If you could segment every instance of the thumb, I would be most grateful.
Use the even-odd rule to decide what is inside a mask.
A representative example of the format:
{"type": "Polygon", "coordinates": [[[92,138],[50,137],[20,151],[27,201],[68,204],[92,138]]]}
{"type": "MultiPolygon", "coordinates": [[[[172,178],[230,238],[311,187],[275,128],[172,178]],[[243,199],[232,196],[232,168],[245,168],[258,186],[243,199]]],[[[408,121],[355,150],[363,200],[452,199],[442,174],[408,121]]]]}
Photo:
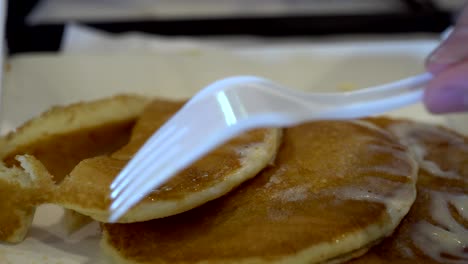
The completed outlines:
{"type": "Polygon", "coordinates": [[[468,61],[450,67],[436,75],[433,80],[431,80],[426,88],[424,98],[424,102],[428,110],[433,113],[440,113],[459,112],[468,111],[468,61]]]}

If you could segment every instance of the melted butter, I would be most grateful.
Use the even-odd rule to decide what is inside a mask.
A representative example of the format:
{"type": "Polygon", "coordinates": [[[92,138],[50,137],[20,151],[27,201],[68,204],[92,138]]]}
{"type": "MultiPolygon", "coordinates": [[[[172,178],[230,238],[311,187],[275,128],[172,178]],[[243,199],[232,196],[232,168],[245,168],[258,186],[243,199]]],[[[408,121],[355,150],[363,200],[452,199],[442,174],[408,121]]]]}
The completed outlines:
{"type": "Polygon", "coordinates": [[[456,196],[451,199],[451,203],[456,209],[459,215],[465,219],[468,219],[468,197],[466,196],[456,196]]]}
{"type": "Polygon", "coordinates": [[[420,144],[415,140],[410,139],[405,141],[405,143],[413,145],[412,146],[412,150],[415,155],[416,156],[421,167],[422,168],[428,171],[433,175],[437,176],[438,177],[454,179],[460,179],[460,177],[456,172],[452,171],[443,171],[438,165],[438,164],[432,161],[424,159],[424,158],[428,153],[428,149],[424,146],[420,144]]]}
{"type": "Polygon", "coordinates": [[[410,146],[417,159],[421,167],[437,177],[453,179],[463,179],[462,173],[468,174],[468,145],[463,138],[447,131],[441,128],[424,124],[408,123],[401,125],[394,125],[390,127],[391,131],[397,135],[402,141],[406,145],[410,146]],[[439,145],[444,145],[448,147],[445,153],[434,153],[440,151],[439,145]],[[459,168],[458,171],[454,171],[453,168],[459,168]],[[456,164],[462,164],[462,166],[456,166],[456,164]],[[443,164],[445,168],[441,168],[443,164]],[[440,159],[445,158],[446,160],[440,159]]]}
{"type": "Polygon", "coordinates": [[[415,188],[410,183],[406,187],[398,183],[393,181],[382,179],[378,179],[376,176],[368,186],[375,186],[366,188],[348,187],[336,191],[335,194],[339,199],[361,200],[380,203],[384,204],[391,221],[394,225],[398,225],[402,218],[408,211],[416,196],[415,188]],[[393,190],[390,194],[383,191],[376,186],[394,186],[393,190]]]}
{"type": "Polygon", "coordinates": [[[413,228],[411,236],[416,246],[427,255],[436,260],[442,263],[454,263],[459,264],[468,262],[468,252],[466,252],[468,245],[468,229],[461,223],[457,221],[449,210],[449,203],[456,208],[457,212],[462,212],[462,217],[467,221],[466,213],[463,213],[466,209],[468,205],[468,195],[453,195],[441,192],[431,192],[431,217],[433,221],[423,221],[416,223],[413,228]],[[452,258],[443,257],[448,255],[452,258]]]}
{"type": "Polygon", "coordinates": [[[272,199],[275,200],[279,200],[282,202],[294,202],[303,201],[307,199],[309,194],[308,190],[310,189],[306,186],[296,186],[281,191],[273,195],[272,194],[272,199]]]}
{"type": "Polygon", "coordinates": [[[417,158],[420,167],[417,186],[417,198],[410,211],[393,235],[375,247],[363,257],[356,259],[351,263],[451,263],[455,264],[468,263],[468,218],[466,210],[468,203],[468,140],[462,136],[439,127],[403,121],[396,121],[388,119],[374,119],[373,122],[390,130],[397,135],[402,142],[410,148],[417,158]]]}
{"type": "MultiPolygon", "coordinates": [[[[468,204],[468,143],[463,137],[438,127],[420,124],[393,125],[391,128],[403,141],[411,146],[418,159],[422,169],[428,172],[431,177],[438,177],[453,181],[458,188],[453,188],[445,191],[440,187],[436,190],[430,192],[430,206],[429,219],[421,221],[415,224],[411,233],[413,241],[417,248],[433,259],[442,263],[464,263],[468,261],[468,231],[467,227],[468,219],[466,211],[468,204]],[[459,222],[449,210],[449,206],[452,206],[465,224],[459,222]],[[456,194],[460,189],[462,193],[456,194]]],[[[420,181],[426,185],[430,185],[431,181],[420,181]]],[[[447,182],[441,184],[449,186],[454,184],[447,182]]]]}
{"type": "MultiPolygon", "coordinates": [[[[359,188],[355,186],[350,186],[338,189],[333,191],[334,195],[340,199],[360,200],[380,203],[384,204],[387,212],[391,219],[392,223],[396,225],[400,222],[402,217],[407,213],[410,206],[416,198],[415,185],[417,174],[417,164],[410,153],[404,149],[400,148],[390,148],[386,145],[380,144],[369,144],[365,147],[376,156],[384,154],[392,157],[396,160],[407,161],[411,161],[411,167],[405,168],[394,163],[383,162],[369,166],[360,168],[358,172],[374,176],[366,178],[366,188],[359,188]],[[393,186],[391,193],[381,186],[393,186]],[[385,179],[381,175],[386,175],[385,179]]],[[[357,120],[350,122],[361,125],[373,130],[382,131],[378,127],[371,123],[357,120]]]]}

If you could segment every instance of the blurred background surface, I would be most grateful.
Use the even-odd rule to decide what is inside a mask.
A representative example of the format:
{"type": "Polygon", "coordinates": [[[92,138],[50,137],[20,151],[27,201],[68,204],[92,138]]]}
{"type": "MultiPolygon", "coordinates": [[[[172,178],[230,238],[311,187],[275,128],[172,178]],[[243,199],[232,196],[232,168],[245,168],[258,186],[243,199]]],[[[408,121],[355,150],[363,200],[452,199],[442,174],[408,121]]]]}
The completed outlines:
{"type": "Polygon", "coordinates": [[[209,36],[252,36],[279,37],[365,34],[432,33],[439,33],[451,24],[464,0],[309,0],[131,0],[23,0],[9,2],[7,28],[7,39],[10,53],[37,51],[55,51],[59,49],[63,34],[67,24],[71,22],[114,33],[136,31],[167,36],[194,36],[202,38],[209,36]]]}

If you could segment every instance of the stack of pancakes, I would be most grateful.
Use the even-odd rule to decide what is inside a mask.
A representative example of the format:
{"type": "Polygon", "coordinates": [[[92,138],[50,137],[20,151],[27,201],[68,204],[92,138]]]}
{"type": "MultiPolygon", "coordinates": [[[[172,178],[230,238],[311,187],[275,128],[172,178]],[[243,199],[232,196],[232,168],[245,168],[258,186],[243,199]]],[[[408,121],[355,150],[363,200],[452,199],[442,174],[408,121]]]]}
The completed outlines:
{"type": "Polygon", "coordinates": [[[364,120],[312,122],[284,129],[268,128],[249,131],[220,146],[155,190],[123,216],[118,223],[108,223],[109,184],[148,137],[181,107],[183,103],[135,96],[118,96],[97,101],[56,108],[29,122],[0,140],[0,216],[0,241],[19,242],[26,236],[36,206],[45,203],[54,203],[65,207],[70,230],[75,229],[92,219],[102,223],[102,248],[116,263],[345,263],[410,263],[426,261],[430,263],[468,263],[468,138],[443,128],[407,121],[378,118],[364,120]]]}

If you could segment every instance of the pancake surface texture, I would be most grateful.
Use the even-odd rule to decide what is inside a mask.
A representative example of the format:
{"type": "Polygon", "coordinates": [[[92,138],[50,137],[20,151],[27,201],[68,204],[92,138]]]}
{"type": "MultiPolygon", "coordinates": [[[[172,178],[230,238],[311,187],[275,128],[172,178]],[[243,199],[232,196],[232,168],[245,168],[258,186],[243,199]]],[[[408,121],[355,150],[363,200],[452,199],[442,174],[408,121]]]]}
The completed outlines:
{"type": "Polygon", "coordinates": [[[0,241],[13,242],[19,242],[23,240],[34,216],[35,207],[43,203],[52,201],[55,184],[61,181],[72,169],[82,159],[115,151],[128,141],[131,129],[137,116],[141,113],[148,99],[136,96],[117,96],[109,98],[83,103],[79,103],[63,107],[56,107],[41,115],[29,121],[19,128],[4,137],[0,138],[0,197],[0,241]]]}
{"type": "Polygon", "coordinates": [[[391,233],[409,209],[415,198],[415,187],[417,167],[414,160],[404,147],[385,131],[365,122],[330,122],[309,123],[285,130],[282,144],[274,164],[229,194],[182,214],[140,223],[124,224],[103,224],[103,237],[101,243],[105,251],[118,263],[320,263],[324,262],[337,263],[365,253],[366,249],[391,233]]]}
{"type": "Polygon", "coordinates": [[[399,137],[403,143],[409,146],[416,155],[420,168],[417,185],[417,197],[415,203],[394,234],[372,249],[364,256],[355,260],[351,263],[438,263],[457,264],[468,263],[468,139],[465,137],[436,126],[403,121],[397,122],[382,119],[374,121],[399,137]]]}
{"type": "MultiPolygon", "coordinates": [[[[281,139],[281,129],[257,129],[242,134],[219,147],[172,178],[166,183],[151,193],[122,217],[119,222],[131,222],[144,221],[168,216],[189,210],[225,194],[243,182],[253,177],[274,159],[281,139]]],[[[132,132],[130,142],[124,147],[110,155],[105,155],[84,160],[77,165],[66,179],[58,186],[55,203],[89,216],[101,222],[107,222],[109,215],[110,195],[109,186],[114,178],[145,141],[181,107],[184,103],[159,100],[154,100],[145,110],[138,120],[132,132]]]]}

